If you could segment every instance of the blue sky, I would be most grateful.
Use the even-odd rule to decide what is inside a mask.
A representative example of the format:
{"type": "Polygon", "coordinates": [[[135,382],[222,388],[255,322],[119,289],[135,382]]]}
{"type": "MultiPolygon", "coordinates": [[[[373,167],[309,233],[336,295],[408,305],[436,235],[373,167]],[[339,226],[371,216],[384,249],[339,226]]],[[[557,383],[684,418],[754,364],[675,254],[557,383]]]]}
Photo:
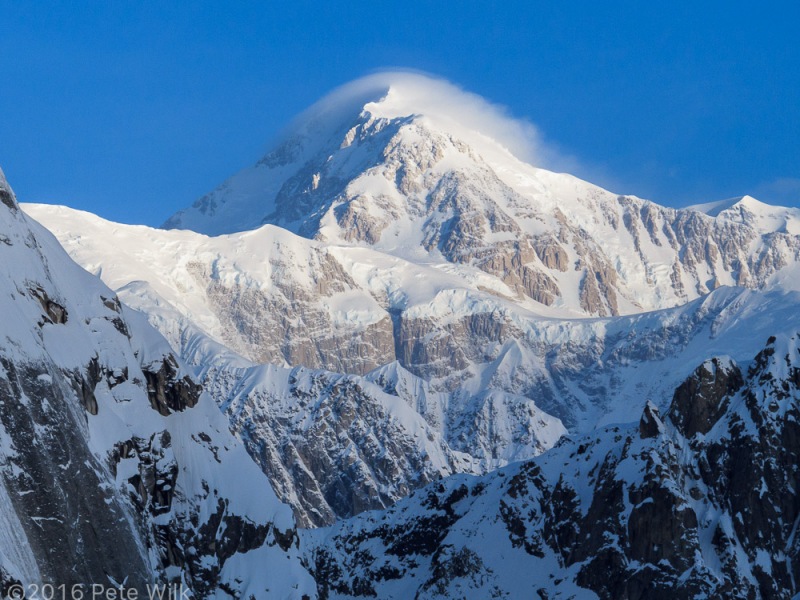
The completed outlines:
{"type": "Polygon", "coordinates": [[[212,2],[190,3],[122,2],[0,2],[0,164],[21,200],[63,203],[118,221],[156,225],[262,155],[272,137],[295,115],[334,87],[378,69],[405,67],[432,73],[506,107],[511,114],[534,122],[551,145],[577,158],[582,175],[621,193],[630,193],[675,206],[750,193],[767,202],[800,205],[800,2],[789,2],[421,2],[212,2]]]}

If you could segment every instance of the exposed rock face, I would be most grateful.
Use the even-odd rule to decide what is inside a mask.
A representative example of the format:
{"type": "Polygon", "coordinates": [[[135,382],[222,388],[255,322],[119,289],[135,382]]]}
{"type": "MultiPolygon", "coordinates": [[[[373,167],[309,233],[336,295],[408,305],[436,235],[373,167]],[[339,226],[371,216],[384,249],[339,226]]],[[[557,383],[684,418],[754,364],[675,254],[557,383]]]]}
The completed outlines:
{"type": "Polygon", "coordinates": [[[685,436],[691,437],[698,433],[706,434],[715,424],[726,408],[721,402],[740,389],[743,384],[742,374],[737,366],[729,361],[713,358],[697,368],[693,375],[676,390],[671,407],[670,418],[685,436]]]}
{"type": "Polygon", "coordinates": [[[455,459],[440,439],[434,442],[431,431],[425,431],[425,446],[432,450],[433,457],[427,456],[417,448],[418,440],[410,439],[407,431],[393,422],[381,400],[369,396],[378,394],[376,389],[361,389],[367,382],[330,373],[274,369],[270,384],[246,393],[240,391],[252,374],[208,373],[209,388],[228,400],[227,409],[234,429],[244,441],[249,451],[272,481],[280,497],[293,505],[299,522],[307,527],[334,523],[337,517],[347,517],[362,511],[387,507],[413,489],[452,472],[455,459]]]}
{"type": "Polygon", "coordinates": [[[3,178],[0,182],[0,200],[10,211],[14,212],[18,211],[18,207],[11,191],[7,188],[7,184],[3,178]]]}
{"type": "MultiPolygon", "coordinates": [[[[301,288],[288,285],[278,285],[274,294],[232,286],[221,285],[210,278],[206,282],[209,303],[219,320],[223,331],[222,342],[256,362],[299,365],[363,374],[383,364],[384,359],[393,359],[394,353],[392,323],[388,313],[376,322],[368,324],[356,332],[334,324],[328,311],[317,307],[320,298],[334,294],[330,290],[309,293],[301,288]]],[[[342,268],[332,260],[328,265],[336,264],[337,269],[319,274],[323,281],[339,282],[337,271],[342,268]]]]}
{"type": "Polygon", "coordinates": [[[363,378],[301,368],[253,367],[247,369],[213,368],[201,373],[209,392],[223,400],[221,407],[229,416],[233,429],[245,443],[248,451],[272,481],[280,499],[291,505],[301,526],[322,526],[364,511],[388,507],[417,488],[456,472],[484,473],[510,461],[533,457],[554,444],[565,431],[559,422],[538,410],[530,400],[500,394],[474,399],[461,411],[447,409],[455,401],[453,395],[431,392],[422,381],[395,364],[363,378]],[[508,444],[499,443],[500,437],[507,437],[508,444]]]}
{"type": "Polygon", "coordinates": [[[644,411],[639,422],[639,434],[643,439],[650,438],[654,438],[664,432],[664,424],[657,408],[652,402],[647,401],[644,411]]]}
{"type": "Polygon", "coordinates": [[[28,291],[39,300],[44,312],[43,318],[44,322],[48,322],[58,324],[64,324],[67,320],[67,310],[60,304],[50,299],[42,288],[37,287],[28,291]]]}
{"type": "Polygon", "coordinates": [[[142,370],[147,384],[147,391],[151,406],[161,414],[167,416],[174,411],[181,411],[195,406],[202,390],[201,386],[193,381],[188,375],[179,378],[179,367],[174,356],[170,355],[158,363],[152,364],[142,370]]]}
{"type": "Polygon", "coordinates": [[[19,211],[13,196],[0,173],[0,191],[5,199],[0,209],[0,286],[7,292],[0,300],[0,521],[0,586],[7,592],[12,583],[66,585],[127,586],[146,598],[153,584],[183,584],[195,598],[219,597],[220,590],[237,597],[263,597],[269,588],[280,596],[313,594],[313,587],[297,556],[295,528],[289,507],[278,503],[267,480],[229,431],[226,419],[144,317],[122,306],[108,287],[73,263],[50,234],[19,211]],[[291,576],[263,576],[271,568],[291,576]],[[246,499],[252,494],[259,498],[256,504],[246,499]]]}
{"type": "Polygon", "coordinates": [[[796,596],[800,549],[794,531],[800,516],[800,471],[796,468],[800,453],[800,335],[773,337],[745,374],[726,358],[705,362],[681,385],[663,421],[652,403],[647,403],[639,425],[609,427],[562,444],[543,456],[479,478],[455,477],[428,487],[380,515],[361,516],[328,529],[305,533],[309,563],[317,576],[320,598],[379,597],[383,598],[516,597],[581,597],[591,591],[600,598],[664,599],[700,597],[786,599],[796,596]],[[696,396],[699,407],[687,401],[686,390],[703,390],[696,396]]]}
{"type": "Polygon", "coordinates": [[[16,534],[24,538],[32,563],[17,565],[19,578],[36,572],[42,581],[63,581],[67,583],[99,581],[105,572],[114,575],[130,574],[129,585],[143,590],[150,579],[149,559],[138,545],[139,533],[131,524],[132,515],[122,496],[106,486],[105,465],[87,449],[85,437],[86,422],[73,398],[71,388],[60,382],[62,376],[57,370],[37,362],[20,364],[7,352],[0,359],[4,376],[0,381],[0,424],[5,435],[5,445],[14,452],[2,455],[3,486],[20,526],[16,534]],[[22,398],[30,399],[26,405],[22,398]]]}

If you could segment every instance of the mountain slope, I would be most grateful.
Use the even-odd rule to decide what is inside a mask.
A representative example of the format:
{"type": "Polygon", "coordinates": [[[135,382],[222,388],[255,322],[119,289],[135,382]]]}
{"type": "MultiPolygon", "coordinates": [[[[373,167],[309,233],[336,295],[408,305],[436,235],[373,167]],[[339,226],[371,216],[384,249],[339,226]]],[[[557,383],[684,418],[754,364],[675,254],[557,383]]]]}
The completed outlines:
{"type": "Polygon", "coordinates": [[[798,262],[800,221],[799,211],[763,205],[751,199],[738,202],[739,217],[730,208],[713,218],[694,210],[672,210],[634,197],[619,196],[568,175],[554,173],[529,165],[514,152],[522,142],[506,133],[520,125],[495,114],[485,103],[444,83],[417,75],[381,74],[345,86],[302,115],[273,150],[257,163],[166,222],[165,227],[189,229],[214,235],[275,224],[306,237],[333,243],[366,246],[414,262],[468,265],[496,277],[509,287],[511,296],[566,310],[577,316],[626,314],[680,305],[722,285],[761,287],[780,268],[798,262]]]}
{"type": "Polygon", "coordinates": [[[367,513],[333,527],[303,533],[309,562],[317,579],[321,598],[410,598],[496,597],[669,599],[678,598],[790,598],[796,595],[800,561],[796,529],[800,515],[797,461],[800,456],[800,337],[785,335],[773,337],[748,366],[740,366],[724,356],[705,361],[677,389],[663,417],[655,406],[647,402],[638,424],[607,427],[565,442],[541,457],[477,478],[462,476],[429,486],[382,513],[367,513]]]}
{"type": "MultiPolygon", "coordinates": [[[[550,448],[565,431],[560,422],[537,408],[531,399],[499,389],[462,392],[430,389],[427,383],[394,363],[396,341],[393,315],[372,296],[379,285],[406,294],[406,303],[432,301],[444,285],[464,285],[464,280],[402,262],[367,250],[327,247],[270,226],[253,232],[210,238],[189,232],[172,232],[117,224],[62,207],[25,204],[25,209],[49,224],[75,259],[104,278],[130,306],[143,310],[197,372],[204,385],[230,417],[232,426],[275,485],[281,499],[292,504],[302,525],[322,525],[363,510],[387,506],[420,485],[456,472],[482,473],[512,461],[528,458],[550,448]],[[301,364],[370,372],[366,378],[326,372],[254,365],[254,361],[301,364]],[[394,279],[381,281],[380,276],[352,277],[345,272],[352,253],[394,279]],[[407,295],[401,282],[424,278],[437,283],[407,295]],[[376,335],[369,323],[383,323],[385,330],[376,335]]],[[[492,297],[474,288],[478,296],[492,297]]]]}
{"type": "Polygon", "coordinates": [[[758,350],[758,342],[784,323],[800,321],[800,295],[791,289],[791,277],[766,293],[725,287],[676,309],[605,319],[565,319],[539,313],[485,291],[490,277],[452,276],[439,265],[417,265],[370,249],[335,246],[303,239],[275,227],[211,238],[197,234],[120,225],[62,207],[24,205],[27,210],[51,227],[75,260],[104,278],[126,303],[143,311],[199,374],[262,469],[268,473],[282,500],[291,504],[301,524],[324,525],[362,510],[384,507],[431,480],[454,473],[481,473],[546,451],[564,431],[558,417],[574,434],[630,418],[630,406],[649,398],[662,408],[668,404],[672,390],[690,373],[691,365],[721,352],[743,361],[758,350]],[[260,360],[358,372],[373,368],[363,378],[253,364],[260,360]],[[338,421],[342,414],[371,414],[381,426],[376,430],[358,418],[343,427],[338,421]],[[366,343],[375,335],[369,323],[385,323],[379,343],[366,343]],[[316,382],[306,390],[291,380],[316,382]],[[327,432],[309,442],[309,431],[327,432]]]}
{"type": "Polygon", "coordinates": [[[296,597],[313,592],[311,580],[297,559],[295,529],[290,509],[278,501],[267,480],[228,431],[228,424],[208,395],[203,393],[164,339],[139,314],[124,307],[110,289],[72,262],[51,234],[23,214],[4,178],[0,175],[0,277],[5,293],[0,301],[0,511],[0,578],[4,592],[13,582],[116,585],[135,588],[143,598],[154,583],[184,584],[197,598],[228,597],[222,589],[256,596],[296,597]]]}

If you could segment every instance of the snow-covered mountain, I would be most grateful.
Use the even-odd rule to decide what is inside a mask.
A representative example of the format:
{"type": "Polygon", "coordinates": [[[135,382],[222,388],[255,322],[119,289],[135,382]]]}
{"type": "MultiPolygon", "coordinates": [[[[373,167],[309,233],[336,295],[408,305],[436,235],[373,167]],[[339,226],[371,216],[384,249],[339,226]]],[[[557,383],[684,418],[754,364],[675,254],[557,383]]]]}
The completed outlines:
{"type": "Polygon", "coordinates": [[[785,599],[797,597],[800,545],[796,533],[800,515],[800,428],[800,336],[793,334],[770,337],[765,348],[743,366],[724,356],[704,361],[675,391],[669,407],[662,413],[649,401],[638,409],[638,423],[609,426],[566,441],[543,456],[496,471],[481,478],[457,476],[419,491],[387,511],[366,513],[326,529],[302,532],[312,570],[323,598],[600,598],[607,599],[744,598],[785,599]]]}
{"type": "Polygon", "coordinates": [[[264,158],[169,220],[165,225],[214,235],[252,229],[268,222],[302,235],[335,244],[364,246],[418,263],[448,264],[489,273],[506,287],[491,290],[518,301],[527,299],[572,315],[617,315],[675,306],[703,295],[721,285],[762,287],[777,270],[799,259],[800,210],[770,207],[748,197],[710,210],[711,216],[696,210],[673,210],[630,196],[619,196],[571,176],[547,171],[525,162],[526,154],[537,160],[536,150],[526,152],[520,124],[500,115],[486,103],[443,82],[419,75],[390,73],[371,76],[340,89],[304,113],[264,158]]]}
{"type": "Polygon", "coordinates": [[[84,556],[86,578],[133,559],[139,581],[186,579],[200,596],[227,593],[234,597],[411,597],[790,598],[798,592],[797,501],[800,287],[800,210],[768,206],[748,196],[676,211],[541,168],[548,158],[531,129],[448,84],[415,74],[381,74],[344,87],[302,114],[265,157],[157,229],[113,223],[66,207],[26,205],[22,208],[50,229],[73,259],[108,285],[113,293],[69,262],[46,233],[23,217],[8,191],[6,206],[14,220],[1,244],[10,288],[8,333],[1,374],[28,429],[3,419],[0,454],[7,463],[0,498],[0,561],[4,581],[60,575],[76,554],[53,558],[35,542],[44,527],[51,490],[27,501],[18,473],[43,463],[62,492],[80,505],[86,476],[103,491],[88,506],[103,515],[75,539],[96,539],[96,552],[84,556]],[[333,526],[296,534],[290,514],[280,500],[290,505],[301,526],[333,526]],[[43,440],[36,455],[18,449],[24,437],[43,440]],[[30,376],[17,375],[29,355],[36,357],[30,376]],[[50,385],[60,390],[51,416],[50,385]],[[67,423],[72,436],[56,441],[67,423]],[[83,464],[77,475],[63,465],[83,464]]]}
{"type": "Polygon", "coordinates": [[[197,598],[264,597],[314,596],[314,583],[299,561],[295,525],[290,508],[278,501],[267,480],[228,429],[228,422],[164,339],[141,314],[121,305],[116,294],[72,261],[49,232],[23,214],[0,171],[0,385],[0,591],[5,598],[11,584],[92,585],[134,588],[144,598],[156,583],[183,585],[197,598]]]}
{"type": "Polygon", "coordinates": [[[222,236],[121,225],[63,207],[28,205],[24,208],[51,229],[74,259],[117,291],[124,302],[142,311],[198,373],[253,456],[303,524],[325,524],[363,510],[387,506],[415,488],[452,473],[482,473],[547,451],[567,429],[575,434],[631,418],[630,409],[647,397],[663,409],[693,365],[721,352],[746,361],[768,335],[800,317],[800,210],[766,206],[749,197],[678,211],[632,197],[616,195],[578,179],[531,166],[516,156],[534,154],[514,123],[480,100],[424,76],[379,75],[343,88],[302,115],[269,155],[172,219],[168,224],[222,236]]]}

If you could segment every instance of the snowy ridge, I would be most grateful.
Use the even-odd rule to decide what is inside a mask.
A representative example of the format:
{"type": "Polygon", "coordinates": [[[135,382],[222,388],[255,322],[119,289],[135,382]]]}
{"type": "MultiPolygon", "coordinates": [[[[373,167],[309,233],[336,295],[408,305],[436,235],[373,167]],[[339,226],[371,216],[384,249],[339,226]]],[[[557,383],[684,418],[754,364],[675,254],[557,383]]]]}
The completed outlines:
{"type": "Polygon", "coordinates": [[[0,279],[6,292],[0,302],[3,319],[0,338],[0,551],[0,588],[15,583],[75,582],[104,584],[124,581],[145,596],[148,584],[173,582],[187,586],[197,598],[224,597],[221,587],[263,597],[267,589],[284,598],[297,588],[313,593],[313,585],[294,551],[295,527],[290,509],[278,501],[267,480],[228,430],[228,423],[209,395],[203,394],[165,340],[139,314],[121,305],[113,291],[72,262],[52,235],[22,213],[4,179],[0,181],[0,279]]]}
{"type": "Polygon", "coordinates": [[[214,235],[252,229],[262,222],[252,212],[254,202],[262,216],[277,208],[272,202],[280,190],[281,181],[294,175],[298,165],[316,159],[335,145],[351,146],[355,138],[354,124],[359,114],[366,111],[381,120],[402,119],[419,115],[474,142],[493,145],[497,154],[506,156],[512,153],[531,159],[540,152],[535,143],[536,132],[533,127],[508,118],[501,108],[493,106],[478,96],[463,91],[445,81],[407,72],[386,72],[366,77],[339,88],[299,115],[278,138],[272,151],[255,167],[243,170],[233,182],[225,183],[216,191],[199,200],[193,207],[177,214],[168,221],[170,227],[200,231],[214,235]],[[270,181],[264,178],[264,167],[277,176],[270,181]]]}
{"type": "Polygon", "coordinates": [[[759,201],[749,195],[716,202],[688,207],[687,210],[694,210],[706,214],[719,220],[726,220],[747,225],[764,232],[775,232],[796,235],[800,234],[800,209],[769,205],[759,201]]]}

